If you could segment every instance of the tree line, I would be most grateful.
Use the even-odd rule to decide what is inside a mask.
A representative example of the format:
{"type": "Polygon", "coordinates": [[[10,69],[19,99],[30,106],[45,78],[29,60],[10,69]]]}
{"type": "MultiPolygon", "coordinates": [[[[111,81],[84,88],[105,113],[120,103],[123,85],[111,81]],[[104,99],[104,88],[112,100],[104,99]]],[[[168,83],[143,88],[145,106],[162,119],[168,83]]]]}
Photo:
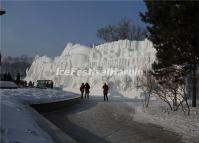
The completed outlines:
{"type": "Polygon", "coordinates": [[[137,41],[143,40],[145,39],[147,34],[147,30],[144,28],[140,26],[135,25],[132,21],[131,19],[127,18],[122,18],[116,25],[112,25],[110,24],[103,27],[97,30],[97,37],[100,38],[106,42],[109,42],[114,41],[127,39],[130,40],[139,40],[137,41]]]}

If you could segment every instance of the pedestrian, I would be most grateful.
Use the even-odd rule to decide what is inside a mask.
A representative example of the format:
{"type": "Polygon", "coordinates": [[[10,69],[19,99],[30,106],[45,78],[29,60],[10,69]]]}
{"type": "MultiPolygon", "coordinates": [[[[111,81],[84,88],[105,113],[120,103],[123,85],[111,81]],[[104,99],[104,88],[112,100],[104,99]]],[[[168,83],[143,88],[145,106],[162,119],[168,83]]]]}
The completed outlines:
{"type": "Polygon", "coordinates": [[[24,81],[24,87],[27,87],[27,81],[24,81]]]}
{"type": "Polygon", "coordinates": [[[29,81],[28,86],[28,87],[32,87],[32,81],[29,81]]]}
{"type": "Polygon", "coordinates": [[[107,100],[108,102],[108,92],[109,88],[107,84],[105,82],[103,86],[102,89],[103,87],[104,100],[104,101],[107,100]]]}
{"type": "Polygon", "coordinates": [[[82,83],[80,87],[81,97],[82,100],[83,98],[85,87],[84,83],[82,83]]]}
{"type": "Polygon", "coordinates": [[[89,95],[90,91],[88,90],[90,90],[90,86],[87,82],[85,85],[85,100],[86,98],[89,99],[89,95]]]}

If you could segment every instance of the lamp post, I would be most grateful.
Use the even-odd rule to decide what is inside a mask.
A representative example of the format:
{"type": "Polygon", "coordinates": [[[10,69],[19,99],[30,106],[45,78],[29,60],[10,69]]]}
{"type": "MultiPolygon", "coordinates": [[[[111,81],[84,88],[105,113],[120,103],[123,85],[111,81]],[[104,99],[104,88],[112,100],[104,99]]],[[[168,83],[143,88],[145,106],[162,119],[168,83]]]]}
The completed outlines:
{"type": "Polygon", "coordinates": [[[2,15],[6,13],[7,12],[1,9],[0,10],[0,15],[2,15]]]}
{"type": "MultiPolygon", "coordinates": [[[[7,12],[1,9],[0,10],[0,15],[2,15],[6,13],[7,12]]],[[[0,54],[0,67],[2,65],[1,58],[1,51],[0,54]]]]}

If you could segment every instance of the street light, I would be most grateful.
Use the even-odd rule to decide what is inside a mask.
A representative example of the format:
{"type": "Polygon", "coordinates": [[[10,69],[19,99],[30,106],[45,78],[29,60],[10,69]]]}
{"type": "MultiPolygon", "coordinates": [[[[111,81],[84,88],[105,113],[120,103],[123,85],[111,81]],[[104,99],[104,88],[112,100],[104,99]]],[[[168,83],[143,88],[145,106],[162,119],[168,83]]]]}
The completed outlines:
{"type": "Polygon", "coordinates": [[[0,10],[0,15],[2,15],[6,13],[7,12],[1,9],[0,10]]]}
{"type": "MultiPolygon", "coordinates": [[[[0,15],[2,15],[6,13],[4,10],[0,9],[0,15]]],[[[2,65],[1,58],[2,58],[1,55],[1,51],[0,54],[0,66],[2,65]]]]}

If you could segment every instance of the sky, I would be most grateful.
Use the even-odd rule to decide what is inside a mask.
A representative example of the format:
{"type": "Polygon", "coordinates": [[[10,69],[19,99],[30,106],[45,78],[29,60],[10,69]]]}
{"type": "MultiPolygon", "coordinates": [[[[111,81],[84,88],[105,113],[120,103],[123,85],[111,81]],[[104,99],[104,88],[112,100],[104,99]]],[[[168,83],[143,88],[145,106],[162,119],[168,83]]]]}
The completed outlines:
{"type": "Polygon", "coordinates": [[[137,25],[144,26],[144,23],[140,19],[139,12],[144,12],[146,9],[145,5],[143,1],[63,1],[65,0],[59,1],[30,1],[24,0],[26,1],[1,1],[1,8],[6,10],[6,14],[0,17],[1,49],[2,55],[9,56],[19,56],[24,54],[30,56],[41,55],[39,56],[46,55],[52,57],[60,55],[68,42],[77,43],[90,46],[94,43],[98,43],[101,42],[99,38],[97,38],[96,33],[97,30],[102,27],[109,24],[117,24],[122,18],[126,17],[132,19],[133,23],[137,25]]]}

